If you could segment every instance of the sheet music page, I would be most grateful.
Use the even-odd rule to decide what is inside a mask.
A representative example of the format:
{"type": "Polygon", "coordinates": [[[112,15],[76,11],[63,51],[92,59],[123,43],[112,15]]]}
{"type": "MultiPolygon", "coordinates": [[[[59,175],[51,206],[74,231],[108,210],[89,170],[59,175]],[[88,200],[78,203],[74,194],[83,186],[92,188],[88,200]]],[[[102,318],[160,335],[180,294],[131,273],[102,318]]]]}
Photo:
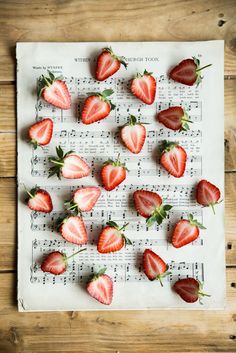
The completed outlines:
{"type": "Polygon", "coordinates": [[[220,309],[225,305],[224,202],[216,206],[216,216],[209,207],[203,208],[195,202],[195,186],[200,179],[207,179],[219,187],[224,199],[224,159],[223,60],[224,50],[223,41],[204,42],[76,43],[17,43],[17,54],[18,194],[18,303],[20,311],[68,310],[156,309],[220,309]],[[109,158],[116,159],[119,152],[121,161],[126,163],[129,171],[126,180],[116,189],[110,192],[101,187],[102,195],[91,212],[83,214],[89,238],[87,246],[80,246],[66,242],[54,228],[54,221],[65,212],[64,201],[70,199],[73,191],[79,187],[96,185],[101,186],[100,171],[102,164],[109,158]],[[74,150],[92,167],[91,176],[75,180],[48,178],[49,156],[55,156],[58,144],[65,150],[74,150]],[[154,225],[148,229],[144,218],[138,215],[134,208],[132,197],[134,191],[141,188],[158,192],[165,202],[174,206],[161,226],[154,225]],[[58,75],[63,74],[70,91],[72,102],[71,110],[60,110],[37,98],[37,80],[43,74],[47,74],[47,69],[58,75]],[[114,90],[111,100],[117,106],[105,120],[89,125],[84,125],[78,119],[85,99],[90,92],[99,92],[110,88],[114,90]],[[170,176],[159,164],[159,147],[163,140],[177,141],[186,149],[188,156],[185,175],[181,179],[170,176]],[[129,222],[125,234],[133,242],[117,253],[101,254],[97,252],[97,238],[102,228],[111,219],[120,225],[129,222]],[[204,78],[199,86],[188,87],[167,79],[167,72],[182,60],[193,56],[200,58],[202,66],[212,64],[203,74],[204,78]],[[122,145],[119,139],[119,127],[125,124],[130,113],[144,122],[148,122],[146,142],[140,154],[134,155],[122,145]],[[175,222],[191,213],[208,229],[200,231],[200,237],[193,243],[178,249],[174,248],[169,241],[175,222]],[[107,273],[114,281],[113,303],[109,306],[102,305],[86,293],[85,286],[90,275],[103,267],[107,267],[107,273]],[[110,46],[116,54],[126,56],[129,69],[122,68],[113,76],[102,82],[94,80],[94,70],[97,56],[103,48],[110,46]],[[153,74],[157,81],[156,101],[151,105],[145,105],[131,94],[129,87],[132,77],[145,69],[153,74]],[[212,296],[203,299],[203,303],[187,304],[171,289],[176,280],[189,276],[204,282],[204,291],[212,296]],[[156,116],[158,111],[177,104],[184,108],[193,122],[189,131],[175,132],[158,123],[156,116]],[[149,281],[142,271],[142,254],[145,248],[150,248],[162,257],[169,265],[171,275],[163,278],[163,288],[158,281],[149,281]],[[26,141],[27,129],[42,117],[50,117],[54,123],[53,136],[50,145],[34,150],[26,141]],[[64,274],[56,276],[41,271],[40,265],[44,256],[52,251],[58,250],[70,255],[82,247],[88,249],[70,260],[68,269],[64,274]],[[53,204],[53,212],[48,214],[31,211],[24,202],[26,196],[24,185],[29,189],[37,185],[51,193],[53,204]]]}

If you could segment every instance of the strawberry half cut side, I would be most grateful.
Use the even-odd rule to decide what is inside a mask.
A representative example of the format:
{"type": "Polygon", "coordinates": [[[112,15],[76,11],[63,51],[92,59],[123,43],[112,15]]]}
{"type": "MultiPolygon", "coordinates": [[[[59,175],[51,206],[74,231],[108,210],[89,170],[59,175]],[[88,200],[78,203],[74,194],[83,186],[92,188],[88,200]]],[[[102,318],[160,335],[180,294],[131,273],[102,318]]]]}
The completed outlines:
{"type": "Polygon", "coordinates": [[[111,278],[106,273],[105,275],[106,269],[107,268],[102,268],[99,272],[92,276],[91,280],[87,283],[87,291],[90,295],[92,297],[101,303],[106,305],[110,305],[112,303],[113,295],[113,282],[111,278]]]}
{"type": "Polygon", "coordinates": [[[202,303],[201,299],[205,296],[210,297],[210,295],[203,293],[203,286],[200,281],[197,280],[193,278],[184,278],[186,279],[181,279],[176,282],[173,287],[175,291],[185,302],[189,303],[193,303],[199,300],[200,304],[202,304],[202,303]]]}
{"type": "Polygon", "coordinates": [[[206,68],[212,65],[213,64],[209,64],[203,67],[200,67],[200,60],[195,57],[190,58],[182,61],[170,71],[169,77],[175,81],[189,86],[193,86],[194,84],[199,85],[203,77],[201,75],[201,71],[206,68]]]}
{"type": "Polygon", "coordinates": [[[101,195],[101,191],[99,187],[83,187],[78,189],[73,193],[73,195],[72,200],[68,201],[67,201],[63,204],[66,206],[67,210],[75,214],[76,215],[81,214],[81,212],[88,212],[92,210],[92,209],[96,204],[98,200],[101,195]]]}
{"type": "Polygon", "coordinates": [[[38,212],[49,213],[53,210],[53,206],[51,197],[49,193],[45,190],[44,190],[37,186],[36,186],[29,191],[26,189],[28,196],[26,200],[27,204],[30,209],[35,211],[38,212]]]}
{"type": "Polygon", "coordinates": [[[175,131],[179,130],[180,131],[186,131],[190,129],[189,124],[193,122],[189,120],[189,118],[187,114],[182,107],[178,106],[174,106],[169,108],[165,110],[160,111],[157,115],[157,117],[158,121],[168,128],[173,130],[175,131]]]}
{"type": "Polygon", "coordinates": [[[161,285],[162,286],[163,286],[162,279],[170,274],[171,274],[168,270],[168,266],[161,257],[154,252],[150,249],[146,249],[143,254],[143,264],[144,272],[149,279],[149,280],[153,281],[154,280],[159,280],[161,285]]]}
{"type": "Polygon", "coordinates": [[[51,273],[55,275],[59,275],[63,273],[67,270],[68,264],[68,260],[76,255],[81,252],[86,250],[86,248],[80,250],[68,257],[63,253],[58,251],[53,252],[48,254],[41,264],[41,269],[43,272],[47,272],[51,273]]]}
{"type": "Polygon", "coordinates": [[[35,149],[39,146],[43,146],[49,144],[51,140],[53,131],[53,121],[49,118],[44,118],[30,127],[28,132],[29,140],[30,138],[29,143],[33,145],[34,149],[35,149]]]}
{"type": "Polygon", "coordinates": [[[55,166],[52,166],[49,170],[49,177],[54,176],[52,175],[57,175],[58,178],[61,179],[61,174],[64,178],[71,179],[78,179],[89,175],[90,173],[90,168],[85,161],[84,161],[76,154],[71,151],[64,153],[60,145],[59,147],[56,147],[57,157],[49,157],[49,162],[50,162],[55,166]]]}
{"type": "Polygon", "coordinates": [[[108,48],[103,48],[102,53],[98,56],[96,70],[96,79],[100,81],[103,81],[117,72],[120,69],[121,63],[126,69],[128,64],[123,56],[117,56],[113,51],[111,47],[106,47],[108,48]]]}
{"type": "Polygon", "coordinates": [[[55,77],[53,73],[52,72],[48,70],[49,77],[46,77],[43,75],[39,78],[38,83],[38,97],[42,97],[45,101],[61,109],[66,110],[70,108],[71,106],[71,99],[69,91],[65,81],[63,81],[63,77],[61,74],[59,77],[55,77]]]}
{"type": "Polygon", "coordinates": [[[138,73],[131,83],[131,92],[139,99],[146,104],[150,105],[154,103],[156,92],[156,79],[151,75],[153,74],[145,70],[143,74],[138,73]]]}
{"type": "Polygon", "coordinates": [[[106,253],[115,252],[121,250],[124,246],[128,245],[132,245],[132,242],[123,234],[123,230],[128,226],[128,223],[121,227],[119,227],[114,221],[111,221],[107,222],[107,226],[104,227],[101,232],[98,239],[97,249],[99,253],[106,253]]]}
{"type": "Polygon", "coordinates": [[[196,193],[196,199],[198,203],[205,207],[210,206],[212,209],[215,215],[215,211],[214,206],[223,201],[219,201],[221,194],[219,188],[213,184],[208,181],[203,179],[197,184],[196,193]]]}
{"type": "Polygon", "coordinates": [[[146,221],[148,227],[152,226],[156,221],[158,225],[162,224],[163,220],[167,217],[168,213],[168,212],[173,206],[167,204],[165,205],[162,204],[162,199],[157,193],[145,190],[138,190],[134,192],[133,196],[135,208],[140,215],[148,219],[146,221]]]}
{"type": "Polygon", "coordinates": [[[121,129],[121,138],[124,144],[132,153],[137,154],[142,150],[146,137],[146,129],[144,125],[143,124],[145,123],[138,123],[136,117],[132,115],[131,114],[128,123],[124,125],[121,129]]]}
{"type": "Polygon", "coordinates": [[[183,176],[185,171],[187,158],[187,154],[184,148],[180,146],[177,142],[170,142],[164,141],[162,149],[162,151],[160,159],[160,163],[167,171],[169,173],[173,176],[177,178],[181,177],[183,176]]]}
{"type": "Polygon", "coordinates": [[[105,118],[110,114],[111,110],[115,109],[115,105],[107,98],[115,92],[111,89],[107,89],[100,93],[94,93],[90,94],[90,96],[86,98],[83,109],[81,115],[81,119],[84,124],[91,124],[101,120],[105,118]]]}

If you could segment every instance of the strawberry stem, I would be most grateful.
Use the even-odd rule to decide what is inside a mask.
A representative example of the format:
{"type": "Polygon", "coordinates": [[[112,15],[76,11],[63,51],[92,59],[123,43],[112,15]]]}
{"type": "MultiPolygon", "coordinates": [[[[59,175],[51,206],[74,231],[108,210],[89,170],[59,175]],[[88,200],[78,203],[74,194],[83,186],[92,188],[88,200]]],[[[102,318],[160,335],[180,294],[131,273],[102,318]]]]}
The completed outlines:
{"type": "Polygon", "coordinates": [[[213,211],[213,212],[215,216],[215,212],[214,205],[212,202],[210,205],[213,211]]]}
{"type": "Polygon", "coordinates": [[[129,224],[130,223],[127,223],[124,225],[120,228],[119,227],[119,231],[121,231],[125,229],[129,224]]]}
{"type": "Polygon", "coordinates": [[[212,64],[208,64],[208,65],[201,67],[203,68],[199,68],[195,71],[198,72],[210,66],[212,66],[212,64]]]}
{"type": "Polygon", "coordinates": [[[83,251],[87,250],[87,248],[83,248],[85,249],[82,249],[74,253],[68,257],[66,257],[66,261],[67,260],[73,257],[79,253],[83,251]]]}
{"type": "Polygon", "coordinates": [[[50,159],[50,162],[55,164],[58,165],[63,166],[64,164],[65,163],[54,160],[50,159]]]}

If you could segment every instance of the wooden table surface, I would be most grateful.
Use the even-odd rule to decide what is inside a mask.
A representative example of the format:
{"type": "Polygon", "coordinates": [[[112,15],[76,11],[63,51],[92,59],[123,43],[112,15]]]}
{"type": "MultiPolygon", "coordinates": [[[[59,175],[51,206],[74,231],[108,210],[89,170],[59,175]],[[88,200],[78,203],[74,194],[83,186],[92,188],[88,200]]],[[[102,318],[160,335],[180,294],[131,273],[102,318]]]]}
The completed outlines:
{"type": "Polygon", "coordinates": [[[115,1],[107,0],[59,1],[0,0],[0,349],[0,353],[79,352],[87,353],[102,352],[138,353],[161,352],[236,352],[236,171],[236,10],[236,0],[199,0],[127,1],[123,0],[115,1]],[[84,312],[18,313],[16,303],[16,172],[15,164],[16,154],[15,53],[15,45],[17,41],[161,41],[189,41],[211,39],[225,39],[225,167],[226,207],[225,223],[226,227],[227,306],[225,311],[150,311],[84,312]]]}

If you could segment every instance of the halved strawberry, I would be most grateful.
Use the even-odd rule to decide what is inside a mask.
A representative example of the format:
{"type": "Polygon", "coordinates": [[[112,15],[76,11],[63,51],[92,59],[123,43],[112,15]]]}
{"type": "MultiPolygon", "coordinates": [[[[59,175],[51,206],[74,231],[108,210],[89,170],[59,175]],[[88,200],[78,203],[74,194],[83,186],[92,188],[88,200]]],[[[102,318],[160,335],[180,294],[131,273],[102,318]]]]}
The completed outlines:
{"type": "Polygon", "coordinates": [[[28,207],[32,210],[39,212],[50,213],[53,209],[52,200],[50,195],[46,190],[40,189],[37,185],[36,187],[30,190],[31,191],[26,190],[27,194],[28,194],[27,203],[28,207]]]}
{"type": "Polygon", "coordinates": [[[53,252],[48,254],[44,260],[41,265],[41,269],[43,272],[47,272],[51,273],[55,275],[59,275],[63,273],[67,270],[68,264],[68,260],[86,249],[82,249],[68,257],[65,254],[58,251],[53,252]]]}
{"type": "Polygon", "coordinates": [[[84,222],[82,218],[78,216],[69,216],[63,219],[59,218],[57,221],[57,229],[61,234],[63,238],[69,242],[80,245],[85,244],[87,243],[88,239],[88,237],[86,229],[84,222]]]}
{"type": "Polygon", "coordinates": [[[206,296],[210,297],[211,296],[202,292],[203,287],[201,283],[197,280],[193,278],[187,278],[185,279],[181,279],[176,282],[173,287],[176,293],[180,295],[180,296],[185,302],[189,303],[193,303],[199,300],[201,305],[201,298],[205,296],[206,296]]]}
{"type": "Polygon", "coordinates": [[[49,177],[50,177],[56,174],[59,179],[61,178],[61,174],[64,178],[71,179],[78,179],[89,175],[90,173],[90,167],[79,156],[71,151],[68,152],[64,154],[63,150],[59,145],[56,149],[57,154],[58,158],[50,157],[49,160],[54,166],[49,169],[49,177]]]}
{"type": "Polygon", "coordinates": [[[90,295],[91,296],[98,301],[103,304],[110,305],[112,301],[113,295],[113,282],[111,278],[107,275],[105,274],[106,268],[105,268],[101,270],[97,273],[98,274],[93,275],[92,279],[87,283],[87,291],[90,295]]]}
{"type": "Polygon", "coordinates": [[[126,245],[132,245],[132,243],[122,232],[128,224],[128,223],[123,226],[124,227],[119,228],[119,227],[115,222],[111,221],[108,221],[106,227],[104,227],[99,236],[98,241],[97,248],[98,252],[103,253],[107,253],[119,251],[121,249],[126,245]]]}
{"type": "Polygon", "coordinates": [[[183,176],[185,171],[186,166],[187,154],[183,147],[179,146],[178,143],[172,142],[166,142],[165,140],[162,151],[160,159],[160,164],[173,176],[178,178],[183,176]]]}
{"type": "Polygon", "coordinates": [[[186,59],[182,61],[170,71],[169,77],[175,81],[186,85],[191,86],[195,84],[195,82],[198,86],[202,79],[201,75],[201,71],[206,68],[212,65],[212,64],[207,65],[201,68],[200,67],[200,60],[194,57],[191,59],[186,59]]]}
{"type": "Polygon", "coordinates": [[[34,124],[29,128],[28,134],[30,141],[29,141],[33,146],[35,150],[39,144],[41,146],[49,144],[51,140],[53,131],[53,122],[50,118],[46,118],[34,124]]]}
{"type": "Polygon", "coordinates": [[[163,287],[162,278],[170,274],[170,272],[168,272],[168,265],[164,262],[162,258],[157,255],[156,253],[149,249],[145,249],[144,253],[143,254],[143,264],[144,272],[149,279],[149,280],[153,281],[154,280],[159,280],[161,285],[163,287]]]}
{"type": "Polygon", "coordinates": [[[189,130],[189,126],[188,123],[192,123],[188,118],[188,116],[184,110],[180,107],[178,106],[174,106],[162,111],[161,111],[157,114],[157,118],[159,122],[163,124],[168,128],[174,130],[185,131],[189,130]]]}
{"type": "Polygon", "coordinates": [[[218,201],[220,198],[221,194],[219,189],[215,185],[211,183],[206,180],[201,180],[198,184],[196,190],[196,198],[198,203],[204,206],[211,206],[212,209],[215,215],[215,211],[214,206],[219,203],[218,201]]]}
{"type": "Polygon", "coordinates": [[[110,191],[117,187],[120,184],[126,179],[126,171],[127,169],[124,163],[119,162],[119,154],[118,157],[116,161],[114,161],[110,159],[106,161],[103,165],[101,172],[101,176],[103,187],[108,191],[110,191]]]}
{"type": "Polygon", "coordinates": [[[98,56],[96,70],[96,79],[100,81],[102,81],[106,79],[111,76],[120,69],[121,64],[125,66],[126,69],[128,64],[127,64],[124,57],[115,55],[111,48],[103,48],[102,53],[98,56]]]}
{"type": "Polygon", "coordinates": [[[193,215],[191,214],[190,213],[188,220],[184,219],[178,221],[175,226],[174,229],[172,236],[172,244],[175,248],[179,248],[192,242],[198,238],[199,234],[199,229],[206,229],[203,225],[196,220],[193,219],[193,215]]]}
{"type": "Polygon", "coordinates": [[[55,77],[53,73],[48,70],[49,77],[45,77],[43,74],[39,79],[39,83],[38,96],[42,96],[43,99],[49,103],[61,109],[66,110],[70,108],[71,106],[71,98],[66,84],[63,80],[63,76],[55,77]]]}
{"type": "Polygon", "coordinates": [[[135,208],[138,213],[142,216],[148,219],[146,221],[148,227],[152,225],[156,222],[157,222],[159,226],[167,216],[167,211],[168,211],[173,207],[170,205],[162,205],[162,199],[157,193],[145,190],[138,190],[134,192],[133,196],[135,208]]]}
{"type": "Polygon", "coordinates": [[[68,210],[74,212],[75,214],[79,214],[82,212],[89,212],[95,205],[99,198],[101,194],[101,191],[99,187],[83,187],[78,189],[73,193],[73,196],[71,201],[65,202],[65,205],[68,210]]]}
{"type": "Polygon", "coordinates": [[[121,132],[121,138],[125,146],[133,153],[137,154],[141,151],[145,141],[146,137],[146,130],[145,126],[141,123],[137,123],[136,117],[132,115],[131,115],[128,123],[122,127],[121,132]]]}
{"type": "Polygon", "coordinates": [[[85,124],[91,124],[105,118],[109,115],[111,110],[115,108],[115,107],[107,97],[114,93],[112,89],[108,89],[106,90],[105,90],[101,93],[97,93],[90,96],[86,99],[84,105],[81,116],[82,122],[85,124]]]}
{"type": "Polygon", "coordinates": [[[156,93],[156,80],[152,75],[152,73],[150,73],[145,70],[143,74],[138,73],[131,83],[131,90],[134,95],[143,102],[150,105],[154,102],[156,93]]]}

